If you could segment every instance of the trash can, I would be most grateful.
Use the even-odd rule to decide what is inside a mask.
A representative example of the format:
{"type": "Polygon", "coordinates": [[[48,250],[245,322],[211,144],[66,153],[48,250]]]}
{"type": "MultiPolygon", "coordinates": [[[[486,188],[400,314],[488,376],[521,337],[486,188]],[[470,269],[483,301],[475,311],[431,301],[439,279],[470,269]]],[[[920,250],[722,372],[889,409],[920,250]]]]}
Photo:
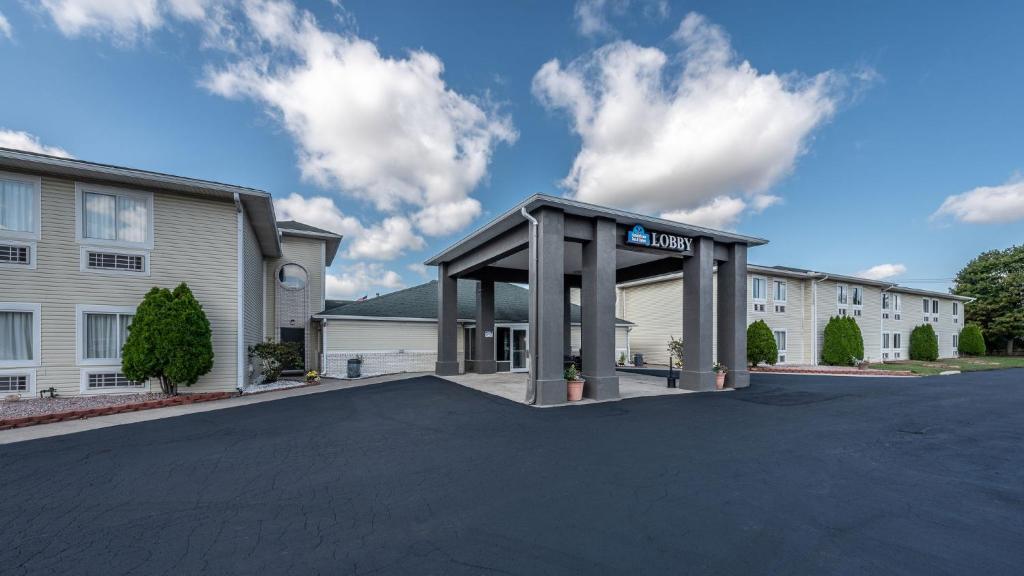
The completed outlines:
{"type": "Polygon", "coordinates": [[[644,364],[644,358],[642,353],[635,353],[634,355],[633,362],[634,366],[638,367],[642,367],[644,364]]]}

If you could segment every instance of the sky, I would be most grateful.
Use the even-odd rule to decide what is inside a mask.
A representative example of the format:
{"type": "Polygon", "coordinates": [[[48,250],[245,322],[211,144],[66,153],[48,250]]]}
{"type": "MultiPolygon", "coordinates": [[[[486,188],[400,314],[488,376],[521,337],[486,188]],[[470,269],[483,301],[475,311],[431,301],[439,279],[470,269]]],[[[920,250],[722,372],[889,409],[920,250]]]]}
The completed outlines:
{"type": "Polygon", "coordinates": [[[765,238],[771,243],[751,251],[750,262],[881,278],[926,289],[945,290],[958,270],[981,251],[1010,247],[1024,238],[1024,34],[1024,2],[880,2],[693,2],[656,0],[498,1],[287,0],[0,0],[0,145],[258,188],[273,193],[278,219],[296,219],[343,234],[342,250],[329,271],[329,298],[354,298],[423,283],[436,275],[421,262],[534,193],[552,194],[765,238]]]}

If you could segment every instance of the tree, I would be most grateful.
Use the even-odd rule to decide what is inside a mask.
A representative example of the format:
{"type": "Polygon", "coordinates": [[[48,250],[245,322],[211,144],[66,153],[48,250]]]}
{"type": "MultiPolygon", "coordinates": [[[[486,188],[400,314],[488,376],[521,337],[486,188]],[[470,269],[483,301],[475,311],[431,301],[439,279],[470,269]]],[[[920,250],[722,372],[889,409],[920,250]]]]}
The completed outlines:
{"type": "Polygon", "coordinates": [[[757,320],[749,325],[747,329],[747,360],[752,366],[756,366],[760,363],[764,362],[772,365],[776,364],[778,357],[778,349],[773,332],[764,320],[757,320]]]}
{"type": "Polygon", "coordinates": [[[978,324],[990,349],[1005,348],[1007,354],[1012,354],[1015,340],[1024,338],[1024,245],[984,252],[969,262],[955,277],[953,294],[977,298],[964,308],[966,320],[978,324]]]}
{"type": "Polygon", "coordinates": [[[909,345],[909,355],[911,360],[934,361],[938,359],[939,353],[937,336],[931,324],[923,324],[914,328],[911,333],[909,345]]]}
{"type": "Polygon", "coordinates": [[[670,340],[668,343],[667,350],[670,356],[670,365],[674,359],[677,367],[682,367],[683,363],[683,343],[682,339],[677,339],[673,336],[670,335],[670,340]]]}
{"type": "Polygon", "coordinates": [[[851,317],[832,316],[824,329],[821,357],[822,362],[827,365],[846,366],[853,366],[855,359],[863,358],[863,342],[859,328],[851,317]]]}
{"type": "Polygon", "coordinates": [[[986,352],[985,342],[981,328],[976,324],[971,323],[965,326],[961,331],[959,337],[958,351],[962,354],[974,356],[983,356],[986,352]]]}
{"type": "Polygon", "coordinates": [[[851,355],[858,360],[864,360],[864,346],[862,333],[859,326],[854,317],[846,316],[845,319],[849,324],[847,337],[850,339],[851,355]]]}
{"type": "Polygon", "coordinates": [[[186,284],[182,283],[172,291],[165,288],[154,287],[146,295],[137,310],[122,352],[122,370],[126,377],[134,381],[158,379],[163,393],[176,394],[178,385],[190,386],[212,369],[214,357],[210,325],[203,309],[186,284]]]}

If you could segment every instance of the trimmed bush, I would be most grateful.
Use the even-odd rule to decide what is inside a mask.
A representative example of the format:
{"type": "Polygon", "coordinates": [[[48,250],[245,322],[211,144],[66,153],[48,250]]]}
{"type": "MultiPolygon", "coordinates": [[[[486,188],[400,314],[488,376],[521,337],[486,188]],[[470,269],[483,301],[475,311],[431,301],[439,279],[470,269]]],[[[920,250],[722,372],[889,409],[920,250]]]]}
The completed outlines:
{"type": "Polygon", "coordinates": [[[851,317],[836,316],[831,317],[824,331],[824,340],[821,355],[822,363],[835,366],[853,366],[856,359],[863,359],[864,349],[862,334],[855,320],[851,317]]]}
{"type": "Polygon", "coordinates": [[[911,333],[909,347],[909,355],[911,360],[934,361],[938,359],[938,339],[933,327],[929,324],[925,324],[915,327],[911,333]]]}
{"type": "Polygon", "coordinates": [[[958,349],[959,353],[966,355],[977,356],[982,356],[986,354],[986,347],[981,327],[972,323],[967,325],[960,331],[958,349]]]}
{"type": "Polygon", "coordinates": [[[778,356],[778,351],[773,332],[764,320],[757,320],[748,326],[747,333],[747,360],[752,366],[756,366],[760,363],[776,364],[778,356]]]}

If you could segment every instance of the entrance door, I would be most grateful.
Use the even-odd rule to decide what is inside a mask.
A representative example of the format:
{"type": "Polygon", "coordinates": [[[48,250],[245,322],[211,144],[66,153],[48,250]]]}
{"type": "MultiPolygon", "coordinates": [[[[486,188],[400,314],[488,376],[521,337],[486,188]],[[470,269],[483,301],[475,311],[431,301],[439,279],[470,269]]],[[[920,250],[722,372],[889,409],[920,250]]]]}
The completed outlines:
{"type": "Polygon", "coordinates": [[[511,371],[516,372],[523,372],[528,371],[529,367],[528,350],[528,340],[527,335],[529,331],[525,328],[512,328],[512,354],[511,371]]]}
{"type": "Polygon", "coordinates": [[[298,365],[282,367],[285,370],[291,370],[300,371],[304,370],[305,360],[305,328],[281,328],[281,342],[286,343],[294,343],[298,345],[300,360],[298,365]]]}

